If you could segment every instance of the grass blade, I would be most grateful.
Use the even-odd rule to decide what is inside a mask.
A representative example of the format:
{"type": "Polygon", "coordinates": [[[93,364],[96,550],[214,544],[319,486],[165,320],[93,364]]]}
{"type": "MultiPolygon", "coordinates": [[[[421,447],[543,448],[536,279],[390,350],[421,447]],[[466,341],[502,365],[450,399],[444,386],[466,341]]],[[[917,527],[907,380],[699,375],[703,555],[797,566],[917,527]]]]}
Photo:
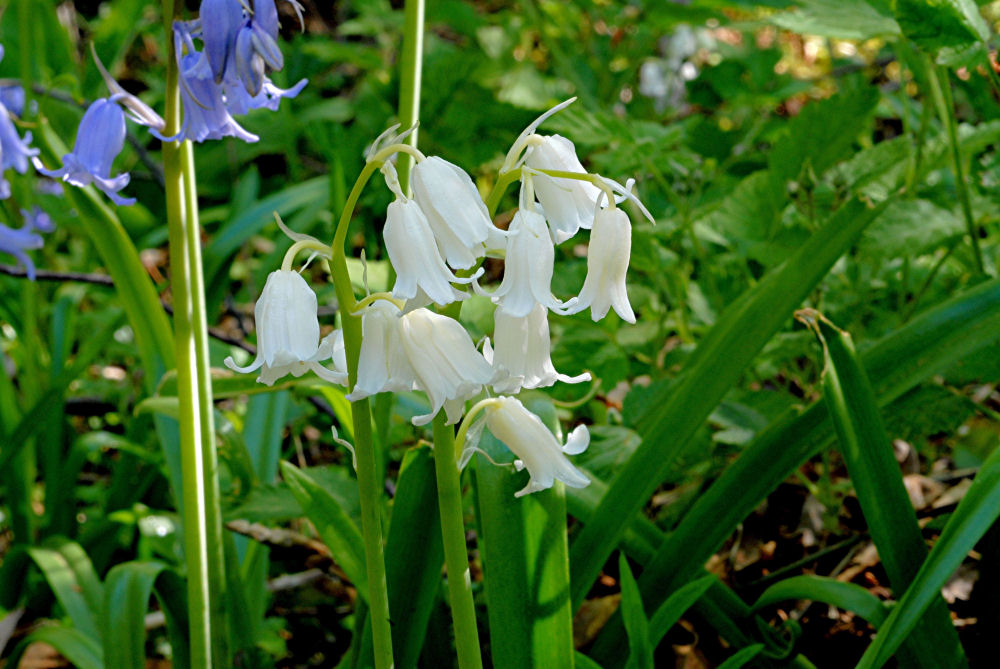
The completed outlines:
{"type": "Polygon", "coordinates": [[[880,214],[886,203],[872,208],[857,199],[844,206],[788,260],[765,277],[752,292],[728,310],[698,348],[690,367],[675,387],[652,403],[660,409],[641,426],[643,441],[619,473],[593,516],[574,541],[571,553],[573,604],[578,606],[610,554],[617,545],[627,523],[621,521],[638,513],[687,445],[690,439],[754,357],[840,256],[851,246],[867,225],[880,214]]]}
{"type": "MultiPolygon", "coordinates": [[[[823,385],[825,399],[848,471],[870,532],[893,589],[901,594],[912,581],[927,553],[916,515],[906,490],[868,378],[856,355],[851,337],[813,310],[803,310],[796,316],[814,331],[822,344],[824,360],[823,385]]],[[[939,600],[921,621],[906,645],[913,666],[954,667],[968,665],[943,599],[939,600]]]]}
{"type": "Polygon", "coordinates": [[[742,649],[737,652],[720,665],[717,669],[739,669],[743,667],[755,658],[765,647],[761,644],[756,644],[742,649]]]}
{"type": "Polygon", "coordinates": [[[47,547],[28,547],[27,552],[41,571],[56,598],[72,622],[74,627],[87,636],[96,640],[102,638],[98,621],[103,604],[101,584],[88,557],[79,544],[65,539],[56,539],[47,543],[47,547]]]}
{"type": "Polygon", "coordinates": [[[33,643],[44,643],[53,647],[77,669],[105,669],[106,665],[103,658],[101,646],[97,639],[86,634],[77,629],[60,625],[42,626],[35,630],[17,646],[7,661],[8,665],[14,667],[20,666],[20,660],[27,648],[33,643]]]}

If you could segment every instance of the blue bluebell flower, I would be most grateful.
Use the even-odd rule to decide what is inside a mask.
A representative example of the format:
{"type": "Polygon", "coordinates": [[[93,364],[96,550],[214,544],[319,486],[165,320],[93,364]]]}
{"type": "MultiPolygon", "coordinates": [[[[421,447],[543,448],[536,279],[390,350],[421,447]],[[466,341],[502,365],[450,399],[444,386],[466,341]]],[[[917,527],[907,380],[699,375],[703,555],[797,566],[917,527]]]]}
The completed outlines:
{"type": "Polygon", "coordinates": [[[202,38],[209,67],[215,83],[221,83],[229,66],[230,60],[235,47],[237,36],[245,20],[243,6],[239,0],[202,0],[199,11],[202,38]]]}
{"type": "Polygon", "coordinates": [[[10,184],[2,175],[7,169],[12,168],[23,175],[28,170],[28,158],[38,154],[38,150],[29,148],[28,144],[32,141],[31,133],[27,132],[23,138],[19,136],[17,130],[5,105],[0,102],[0,199],[7,199],[10,195],[10,184]]]}
{"type": "Polygon", "coordinates": [[[0,104],[3,104],[12,115],[20,117],[23,112],[25,101],[25,92],[23,87],[19,84],[0,85],[0,104]]]}
{"type": "Polygon", "coordinates": [[[83,187],[93,183],[118,205],[128,206],[135,203],[135,198],[125,198],[117,194],[129,183],[130,175],[124,172],[112,178],[110,174],[113,161],[123,148],[126,131],[124,112],[112,99],[102,98],[92,103],[85,113],[79,127],[73,152],[63,156],[63,167],[57,170],[50,170],[43,167],[39,161],[35,163],[37,170],[47,176],[60,179],[75,186],[83,187]]]}
{"type": "Polygon", "coordinates": [[[265,76],[260,90],[256,95],[251,96],[241,84],[233,84],[225,86],[226,102],[230,113],[237,115],[247,114],[250,110],[265,108],[276,112],[282,98],[295,98],[308,82],[307,79],[303,79],[289,89],[281,89],[274,85],[270,78],[265,76]]]}
{"type": "Polygon", "coordinates": [[[180,70],[182,79],[181,94],[184,113],[182,127],[179,134],[173,137],[163,137],[157,130],[152,133],[165,141],[170,141],[190,139],[197,142],[231,136],[250,142],[256,142],[260,138],[244,129],[233,117],[223,96],[224,88],[214,82],[205,55],[197,52],[192,52],[182,57],[180,70]]]}
{"type": "Polygon", "coordinates": [[[43,238],[34,231],[50,232],[55,228],[48,215],[36,207],[33,212],[21,211],[25,216],[25,223],[20,229],[14,229],[0,222],[0,252],[12,255],[25,267],[27,275],[33,281],[36,277],[35,265],[25,251],[40,249],[43,244],[43,238]]]}

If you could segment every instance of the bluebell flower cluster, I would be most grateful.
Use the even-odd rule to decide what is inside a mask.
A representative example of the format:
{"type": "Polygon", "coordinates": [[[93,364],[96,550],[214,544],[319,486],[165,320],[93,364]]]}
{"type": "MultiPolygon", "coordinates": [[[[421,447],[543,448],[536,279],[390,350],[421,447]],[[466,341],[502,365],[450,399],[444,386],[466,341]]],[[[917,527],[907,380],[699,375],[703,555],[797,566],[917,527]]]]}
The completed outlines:
{"type": "MultiPolygon", "coordinates": [[[[6,86],[0,97],[0,199],[8,199],[11,194],[10,184],[4,176],[5,171],[12,168],[19,173],[24,174],[28,168],[28,158],[37,155],[38,150],[29,147],[32,137],[30,132],[26,132],[23,138],[19,135],[12,119],[12,115],[17,116],[22,111],[24,102],[24,91],[18,86],[6,86]],[[10,103],[14,109],[8,107],[6,103],[10,103]]],[[[3,60],[3,49],[0,45],[0,60],[3,60]]]]}
{"type": "Polygon", "coordinates": [[[25,267],[27,276],[34,281],[36,274],[35,266],[25,251],[40,249],[44,243],[42,237],[38,232],[50,232],[54,229],[54,225],[48,215],[37,207],[31,211],[21,210],[24,220],[24,225],[18,229],[14,229],[0,222],[0,252],[12,255],[25,267]]]}
{"type": "MultiPolygon", "coordinates": [[[[179,21],[174,24],[175,49],[181,78],[184,119],[180,133],[173,137],[161,138],[167,140],[189,139],[198,142],[232,136],[251,143],[260,139],[242,127],[234,117],[262,108],[276,110],[282,98],[297,96],[308,80],[303,79],[290,89],[281,89],[274,85],[267,74],[283,69],[284,61],[278,43],[278,14],[275,0],[253,0],[252,8],[241,0],[202,0],[199,19],[192,21],[179,21]],[[194,39],[201,39],[203,51],[197,51],[194,39]]],[[[289,0],[302,22],[301,7],[293,0],[289,0]]]]}

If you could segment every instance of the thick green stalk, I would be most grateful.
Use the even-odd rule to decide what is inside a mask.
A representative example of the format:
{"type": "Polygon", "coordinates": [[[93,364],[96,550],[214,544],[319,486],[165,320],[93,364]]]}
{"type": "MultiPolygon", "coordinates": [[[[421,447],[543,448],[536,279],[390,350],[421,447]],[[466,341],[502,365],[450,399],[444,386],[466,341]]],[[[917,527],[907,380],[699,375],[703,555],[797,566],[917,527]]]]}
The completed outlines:
{"type": "Polygon", "coordinates": [[[434,455],[438,494],[438,502],[441,519],[449,595],[454,626],[456,647],[460,669],[481,669],[482,663],[472,591],[463,517],[462,495],[453,428],[445,424],[446,418],[440,411],[433,421],[434,455]]]}
{"type": "MultiPolygon", "coordinates": [[[[200,268],[192,267],[192,258],[200,261],[200,252],[193,253],[188,249],[190,237],[197,239],[197,229],[190,230],[196,223],[186,195],[184,147],[177,141],[163,144],[164,168],[177,371],[182,474],[182,508],[185,556],[187,568],[189,626],[192,666],[202,668],[225,665],[228,660],[225,641],[226,630],[224,620],[217,615],[224,603],[212,601],[214,568],[211,523],[219,521],[217,492],[214,497],[215,513],[210,507],[211,489],[217,490],[213,469],[206,469],[202,446],[211,436],[211,420],[206,434],[202,411],[211,412],[210,395],[202,397],[199,381],[199,340],[197,332],[198,318],[191,289],[199,285],[200,268]]],[[[181,118],[179,91],[179,75],[172,49],[172,41],[168,40],[165,117],[165,134],[174,135],[179,131],[181,118]]],[[[163,0],[165,30],[169,35],[174,12],[173,0],[163,0]]],[[[193,187],[193,172],[189,180],[193,187]]]]}
{"type": "MultiPolygon", "coordinates": [[[[369,400],[365,398],[351,403],[362,526],[369,591],[368,601],[370,610],[375,663],[376,669],[387,669],[393,666],[393,658],[380,510],[381,487],[378,480],[369,400]]],[[[367,181],[379,166],[376,162],[366,164],[350,193],[340,218],[333,242],[330,268],[341,314],[350,389],[356,385],[361,342],[361,318],[353,312],[357,304],[350,280],[344,248],[348,226],[359,197],[367,181]]]]}
{"type": "MultiPolygon", "coordinates": [[[[421,82],[424,18],[424,0],[406,0],[404,10],[405,15],[403,45],[400,62],[400,97],[398,114],[402,130],[408,129],[418,122],[421,93],[421,82]]],[[[405,153],[398,156],[397,170],[400,187],[404,194],[409,195],[409,174],[413,161],[413,157],[405,153]]],[[[418,130],[414,131],[405,141],[416,149],[418,130]]]]}
{"type": "Polygon", "coordinates": [[[927,69],[933,97],[941,120],[947,130],[956,185],[956,189],[970,239],[974,257],[976,269],[979,274],[984,274],[984,265],[978,236],[972,211],[968,187],[965,177],[957,131],[957,124],[954,113],[950,84],[947,78],[947,72],[937,66],[931,65],[927,69]]]}
{"type": "Polygon", "coordinates": [[[215,434],[208,327],[205,300],[205,287],[201,248],[199,214],[193,146],[190,141],[184,141],[181,147],[180,165],[183,174],[186,221],[186,249],[190,274],[188,287],[191,302],[193,331],[195,344],[197,386],[199,394],[198,415],[202,440],[200,446],[201,466],[205,500],[204,510],[207,535],[210,616],[215,623],[213,627],[215,665],[226,668],[231,665],[226,623],[227,611],[226,577],[216,441],[215,434]]]}

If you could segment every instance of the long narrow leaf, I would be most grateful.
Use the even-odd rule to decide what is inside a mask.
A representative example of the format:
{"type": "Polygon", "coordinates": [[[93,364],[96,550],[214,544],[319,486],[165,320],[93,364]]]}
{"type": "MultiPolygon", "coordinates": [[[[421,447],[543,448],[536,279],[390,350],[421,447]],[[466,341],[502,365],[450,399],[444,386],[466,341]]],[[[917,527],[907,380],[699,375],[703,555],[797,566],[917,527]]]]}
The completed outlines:
{"type": "Polygon", "coordinates": [[[1000,449],[996,449],[981,467],[972,485],[949,520],[933,549],[903,596],[894,608],[858,665],[859,669],[880,668],[919,624],[928,608],[938,601],[940,590],[976,544],[1000,516],[1000,449]]]}
{"type": "Polygon", "coordinates": [[[367,600],[368,592],[362,539],[361,534],[356,525],[341,508],[334,497],[306,473],[287,462],[281,462],[279,466],[283,477],[305,514],[314,525],[334,558],[357,589],[359,594],[367,600]]]}
{"type": "Polygon", "coordinates": [[[805,574],[784,579],[769,587],[754,603],[753,609],[757,610],[785,600],[811,600],[825,603],[853,613],[864,619],[877,629],[887,617],[887,608],[880,600],[864,588],[855,584],[842,582],[831,578],[809,574],[805,574]]]}
{"type": "MultiPolygon", "coordinates": [[[[902,476],[880,416],[876,400],[868,378],[856,355],[851,337],[814,311],[806,310],[797,316],[814,330],[823,347],[824,364],[823,379],[824,396],[850,477],[883,566],[895,591],[902,593],[912,581],[927,553],[915,512],[902,481],[902,476]]],[[[958,667],[968,665],[943,598],[939,599],[918,625],[906,646],[915,666],[936,667],[958,667]]]]}
{"type": "Polygon", "coordinates": [[[649,627],[649,622],[644,611],[637,584],[623,552],[619,556],[619,568],[621,591],[621,609],[629,643],[629,655],[626,667],[640,669],[653,669],[653,647],[650,642],[649,627]]]}
{"type": "Polygon", "coordinates": [[[20,665],[21,658],[29,646],[34,643],[43,643],[52,646],[78,669],[106,669],[106,665],[103,658],[101,646],[99,641],[75,628],[67,627],[60,625],[50,625],[41,627],[35,630],[18,645],[6,661],[9,666],[16,667],[20,665]]]}
{"type": "Polygon", "coordinates": [[[123,669],[143,669],[146,665],[145,643],[146,633],[144,622],[155,581],[166,566],[161,562],[130,562],[117,565],[109,571],[105,581],[104,602],[105,618],[103,641],[104,655],[107,666],[123,669]]]}
{"type": "MultiPolygon", "coordinates": [[[[386,574],[389,597],[389,608],[392,621],[393,649],[397,667],[416,666],[424,643],[428,625],[441,583],[441,572],[444,556],[440,522],[436,514],[427,512],[437,504],[437,489],[432,450],[426,447],[410,448],[404,456],[392,505],[392,512],[386,543],[386,574]]],[[[365,616],[365,631],[360,650],[362,659],[357,666],[373,666],[370,618],[365,616]]]]}
{"type": "MultiPolygon", "coordinates": [[[[566,508],[563,486],[559,482],[551,489],[516,499],[513,494],[525,484],[522,478],[513,474],[510,469],[493,465],[481,456],[476,456],[475,483],[480,550],[485,571],[484,582],[490,628],[491,650],[494,666],[500,669],[571,666],[573,661],[572,617],[569,595],[569,571],[567,563],[566,508]]],[[[485,434],[479,446],[497,460],[511,455],[491,434],[485,434]]],[[[543,413],[538,406],[531,406],[536,413],[543,413]]]]}
{"type": "MultiPolygon", "coordinates": [[[[646,566],[639,583],[646,607],[657,606],[679,587],[696,576],[707,559],[763,499],[803,463],[827,445],[832,437],[832,428],[824,403],[816,402],[803,413],[792,410],[756,438],[709,489],[702,494],[646,566]]],[[[993,343],[1000,329],[1000,280],[993,280],[982,284],[927,311],[901,329],[886,336],[862,355],[862,361],[874,383],[879,405],[886,406],[922,381],[971,353],[993,343]]],[[[622,630],[620,621],[616,618],[609,622],[594,648],[595,656],[609,665],[622,630]]]]}
{"type": "Polygon", "coordinates": [[[643,441],[616,477],[596,512],[575,540],[571,551],[572,581],[574,607],[580,603],[629,523],[621,521],[637,514],[682,453],[693,435],[754,357],[844,252],[853,244],[865,227],[880,214],[886,203],[873,208],[856,199],[845,205],[786,262],[767,275],[747,298],[741,300],[723,316],[699,347],[694,364],[674,388],[651,403],[660,408],[643,427],[643,441]]]}
{"type": "Polygon", "coordinates": [[[46,547],[31,547],[26,550],[45,578],[54,595],[71,620],[74,627],[84,634],[96,640],[101,639],[99,621],[102,604],[102,587],[90,561],[81,547],[77,543],[62,539],[52,540],[46,547]]]}

